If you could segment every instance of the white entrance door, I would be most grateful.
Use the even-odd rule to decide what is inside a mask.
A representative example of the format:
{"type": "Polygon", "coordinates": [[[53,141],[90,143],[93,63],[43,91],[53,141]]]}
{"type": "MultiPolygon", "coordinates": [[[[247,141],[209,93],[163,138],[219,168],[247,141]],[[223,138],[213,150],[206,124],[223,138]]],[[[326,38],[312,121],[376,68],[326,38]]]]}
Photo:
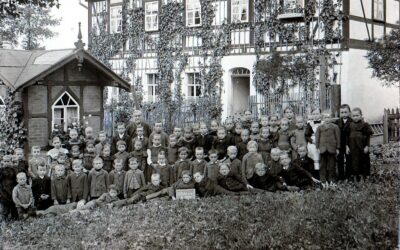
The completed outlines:
{"type": "Polygon", "coordinates": [[[242,113],[246,110],[248,109],[248,101],[250,94],[250,71],[244,68],[237,68],[232,71],[232,100],[232,114],[230,115],[234,115],[238,113],[242,113]]]}

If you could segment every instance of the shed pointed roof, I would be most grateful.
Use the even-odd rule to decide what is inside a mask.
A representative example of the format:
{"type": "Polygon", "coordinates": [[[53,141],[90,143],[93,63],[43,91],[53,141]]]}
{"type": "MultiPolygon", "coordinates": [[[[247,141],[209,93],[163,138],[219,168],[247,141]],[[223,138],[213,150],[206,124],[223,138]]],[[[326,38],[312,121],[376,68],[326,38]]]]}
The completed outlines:
{"type": "Polygon", "coordinates": [[[83,65],[89,63],[106,76],[110,80],[109,85],[123,88],[129,91],[130,89],[130,84],[82,48],[77,49],[45,50],[36,50],[28,51],[24,50],[0,49],[0,80],[1,80],[14,91],[16,91],[33,84],[40,80],[67,64],[78,58],[83,58],[83,65]]]}

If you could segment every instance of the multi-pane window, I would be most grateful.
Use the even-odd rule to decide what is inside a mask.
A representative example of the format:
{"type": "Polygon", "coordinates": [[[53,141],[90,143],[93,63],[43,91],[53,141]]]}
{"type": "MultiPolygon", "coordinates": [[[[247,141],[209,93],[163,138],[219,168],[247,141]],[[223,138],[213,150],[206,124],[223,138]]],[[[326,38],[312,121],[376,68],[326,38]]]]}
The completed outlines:
{"type": "Polygon", "coordinates": [[[130,0],[129,5],[130,8],[135,9],[133,8],[138,8],[142,7],[142,0],[130,0]]]}
{"type": "Polygon", "coordinates": [[[158,1],[153,1],[155,2],[149,2],[145,3],[145,30],[148,31],[154,31],[158,30],[158,1]]]}
{"type": "Polygon", "coordinates": [[[301,8],[304,8],[304,0],[285,0],[284,3],[284,9],[287,10],[297,10],[301,8]]]}
{"type": "Polygon", "coordinates": [[[374,0],[374,13],[373,18],[377,20],[384,20],[384,0],[374,0]]]}
{"type": "Polygon", "coordinates": [[[110,32],[113,33],[120,33],[122,30],[122,6],[113,6],[115,7],[110,7],[110,32]]]}
{"type": "Polygon", "coordinates": [[[200,36],[196,36],[192,35],[194,36],[188,35],[190,36],[186,36],[185,42],[185,46],[188,47],[198,47],[202,45],[202,38],[200,36]]]}
{"type": "Polygon", "coordinates": [[[67,131],[68,127],[72,125],[73,123],[77,123],[79,120],[79,106],[77,102],[66,92],[64,92],[55,102],[52,108],[53,110],[53,117],[52,124],[53,122],[53,127],[54,129],[54,125],[58,125],[66,131],[67,131]]]}
{"type": "Polygon", "coordinates": [[[213,2],[215,16],[213,21],[213,25],[222,25],[223,22],[227,20],[227,1],[215,1],[217,2],[213,2]]]}
{"type": "Polygon", "coordinates": [[[232,22],[248,22],[249,18],[249,4],[248,0],[232,0],[231,5],[231,16],[232,22]]]}
{"type": "Polygon", "coordinates": [[[157,100],[158,94],[157,96],[158,90],[158,75],[156,74],[148,74],[147,77],[147,90],[148,101],[153,102],[154,102],[157,100]]]}
{"type": "Polygon", "coordinates": [[[106,24],[105,19],[106,21],[107,7],[107,2],[105,1],[99,1],[97,2],[92,2],[92,6],[91,11],[92,15],[91,22],[91,30],[95,35],[99,35],[101,32],[106,30],[106,24]]]}
{"type": "Polygon", "coordinates": [[[200,96],[201,94],[201,85],[200,74],[198,73],[189,73],[187,74],[188,78],[188,82],[187,86],[188,86],[187,94],[188,98],[195,98],[200,96]]]}
{"type": "Polygon", "coordinates": [[[186,3],[186,22],[187,26],[191,27],[200,26],[201,24],[201,9],[200,0],[187,0],[186,3]]]}

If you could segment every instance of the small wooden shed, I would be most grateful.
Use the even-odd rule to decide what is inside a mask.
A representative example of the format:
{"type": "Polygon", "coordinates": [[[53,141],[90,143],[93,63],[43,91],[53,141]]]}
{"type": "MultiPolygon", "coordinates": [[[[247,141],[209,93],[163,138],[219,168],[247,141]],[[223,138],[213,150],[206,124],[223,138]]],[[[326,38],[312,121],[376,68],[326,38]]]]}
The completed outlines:
{"type": "Polygon", "coordinates": [[[55,124],[61,125],[65,131],[72,122],[80,122],[85,117],[89,124],[96,132],[102,129],[104,116],[103,103],[103,91],[106,86],[112,86],[130,90],[130,84],[82,48],[84,45],[80,39],[74,49],[50,50],[35,50],[31,51],[8,49],[0,49],[0,80],[5,84],[0,87],[0,94],[5,93],[4,89],[9,88],[21,97],[24,113],[24,121],[28,130],[28,146],[47,146],[53,128],[55,124]]]}

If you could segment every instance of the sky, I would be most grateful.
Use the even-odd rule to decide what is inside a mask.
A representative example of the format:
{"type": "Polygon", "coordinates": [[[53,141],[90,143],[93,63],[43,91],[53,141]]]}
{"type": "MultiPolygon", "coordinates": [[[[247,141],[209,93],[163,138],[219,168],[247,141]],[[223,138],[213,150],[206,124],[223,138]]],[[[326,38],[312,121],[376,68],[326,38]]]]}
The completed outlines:
{"type": "Polygon", "coordinates": [[[55,8],[52,9],[52,16],[62,18],[60,25],[53,28],[53,30],[59,34],[54,37],[50,39],[44,40],[42,44],[49,50],[52,49],[57,49],[74,48],[74,44],[77,40],[78,30],[78,22],[82,22],[82,29],[83,41],[87,46],[88,42],[87,36],[88,34],[88,10],[79,4],[80,1],[87,6],[87,2],[84,0],[60,0],[60,5],[59,9],[55,8]]]}

